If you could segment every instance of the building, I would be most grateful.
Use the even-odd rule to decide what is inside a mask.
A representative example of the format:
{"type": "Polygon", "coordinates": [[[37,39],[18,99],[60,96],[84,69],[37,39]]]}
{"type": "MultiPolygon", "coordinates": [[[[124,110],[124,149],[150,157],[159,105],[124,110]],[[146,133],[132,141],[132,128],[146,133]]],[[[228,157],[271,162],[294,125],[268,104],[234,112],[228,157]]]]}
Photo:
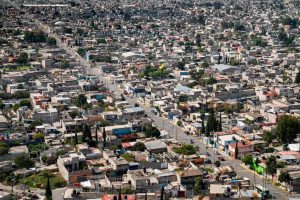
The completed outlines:
{"type": "Polygon", "coordinates": [[[57,164],[59,171],[64,179],[70,184],[72,184],[88,180],[92,178],[92,170],[87,167],[86,162],[86,158],[83,154],[79,153],[67,153],[67,154],[60,156],[57,160],[57,164]]]}

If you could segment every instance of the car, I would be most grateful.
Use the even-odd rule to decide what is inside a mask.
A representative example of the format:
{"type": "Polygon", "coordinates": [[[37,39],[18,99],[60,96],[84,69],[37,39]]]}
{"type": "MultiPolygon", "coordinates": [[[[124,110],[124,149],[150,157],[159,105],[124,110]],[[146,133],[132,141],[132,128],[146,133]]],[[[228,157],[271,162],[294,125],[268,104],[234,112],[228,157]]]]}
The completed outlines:
{"type": "Polygon", "coordinates": [[[217,160],[221,161],[225,161],[224,157],[221,156],[217,158],[219,159],[217,160]]]}
{"type": "Polygon", "coordinates": [[[212,163],[211,160],[207,160],[206,159],[205,164],[211,164],[212,163]]]}
{"type": "Polygon", "coordinates": [[[190,143],[193,144],[195,143],[193,139],[190,139],[190,143]]]}

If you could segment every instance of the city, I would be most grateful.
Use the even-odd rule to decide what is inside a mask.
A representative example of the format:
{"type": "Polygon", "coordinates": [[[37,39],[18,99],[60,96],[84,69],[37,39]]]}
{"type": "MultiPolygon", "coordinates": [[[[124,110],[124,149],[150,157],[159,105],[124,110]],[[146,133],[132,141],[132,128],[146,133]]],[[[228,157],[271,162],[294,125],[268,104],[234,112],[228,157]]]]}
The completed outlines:
{"type": "Polygon", "coordinates": [[[37,0],[1,0],[0,39],[0,200],[20,199],[71,200],[81,199],[98,200],[180,200],[267,199],[300,200],[300,2],[296,0],[236,0],[189,0],[110,0],[51,0],[46,2],[37,0]]]}

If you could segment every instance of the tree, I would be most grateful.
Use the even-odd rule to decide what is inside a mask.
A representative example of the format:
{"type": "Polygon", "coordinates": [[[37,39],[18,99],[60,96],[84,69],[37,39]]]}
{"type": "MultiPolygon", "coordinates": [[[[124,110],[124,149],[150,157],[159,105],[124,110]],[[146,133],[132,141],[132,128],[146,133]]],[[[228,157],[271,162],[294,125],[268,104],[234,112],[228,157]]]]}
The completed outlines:
{"type": "Polygon", "coordinates": [[[76,131],[75,133],[74,144],[77,145],[78,143],[78,136],[76,131]]]}
{"type": "Polygon", "coordinates": [[[42,133],[37,133],[33,135],[33,139],[35,140],[44,139],[44,134],[42,133]]]}
{"type": "Polygon", "coordinates": [[[145,135],[146,133],[146,137],[156,137],[156,138],[160,137],[160,132],[157,128],[152,126],[153,125],[147,125],[143,127],[144,131],[145,135]]]}
{"type": "Polygon", "coordinates": [[[242,162],[246,164],[247,165],[248,165],[252,164],[253,160],[253,159],[252,155],[246,155],[242,158],[242,162]]]}
{"type": "Polygon", "coordinates": [[[122,188],[121,192],[123,193],[121,194],[133,194],[133,190],[129,187],[126,187],[122,188]]]}
{"type": "Polygon", "coordinates": [[[87,101],[87,97],[83,94],[79,94],[75,100],[74,103],[76,106],[81,108],[86,105],[88,104],[87,101]]]}
{"type": "Polygon", "coordinates": [[[178,120],[177,122],[177,126],[182,126],[182,121],[178,120]]]}
{"type": "Polygon", "coordinates": [[[77,52],[80,56],[84,58],[86,55],[86,50],[83,48],[78,48],[77,52]]]}
{"type": "Polygon", "coordinates": [[[21,107],[25,106],[29,108],[29,109],[33,107],[32,106],[30,100],[24,99],[20,101],[20,107],[21,107]]]}
{"type": "Polygon", "coordinates": [[[52,192],[50,183],[50,179],[48,176],[47,182],[45,194],[46,198],[46,200],[52,200],[52,192]]]}
{"type": "Polygon", "coordinates": [[[23,65],[28,63],[28,54],[24,52],[22,52],[16,60],[17,63],[19,64],[23,64],[23,65]]]}
{"type": "Polygon", "coordinates": [[[121,189],[120,187],[118,195],[118,200],[122,200],[121,189]]]}
{"type": "Polygon", "coordinates": [[[195,180],[195,187],[194,185],[195,189],[194,187],[195,192],[197,195],[201,195],[202,191],[201,193],[203,185],[203,181],[201,177],[196,177],[195,180]]]}
{"type": "Polygon", "coordinates": [[[46,41],[49,46],[55,46],[57,43],[55,38],[53,37],[48,37],[46,41]]]}
{"type": "Polygon", "coordinates": [[[106,140],[107,135],[105,129],[105,127],[103,127],[102,135],[103,141],[103,147],[106,147],[106,143],[107,139],[106,140]]]}
{"type": "Polygon", "coordinates": [[[287,188],[287,184],[289,184],[291,180],[290,174],[287,172],[281,172],[278,178],[278,181],[286,183],[285,184],[287,188]]]}
{"type": "Polygon", "coordinates": [[[204,119],[202,119],[201,132],[202,136],[203,135],[206,133],[205,122],[204,124],[204,119]]]}
{"type": "Polygon", "coordinates": [[[213,131],[217,131],[218,129],[218,123],[215,117],[215,114],[213,109],[212,108],[209,116],[207,120],[206,131],[206,135],[208,138],[213,131]]]}
{"type": "Polygon", "coordinates": [[[95,136],[95,140],[98,145],[98,127],[96,127],[95,136]]]}
{"type": "Polygon", "coordinates": [[[15,158],[15,163],[18,168],[28,168],[26,169],[33,167],[34,167],[35,163],[32,159],[28,158],[23,155],[20,155],[15,158]]]}
{"type": "Polygon", "coordinates": [[[284,115],[280,117],[279,121],[275,130],[277,138],[280,142],[286,144],[294,142],[294,141],[298,134],[300,129],[300,125],[299,121],[296,117],[287,115],[284,115]]]}
{"type": "Polygon", "coordinates": [[[300,84],[300,69],[297,74],[295,79],[295,83],[300,84]]]}
{"type": "Polygon", "coordinates": [[[34,121],[29,125],[27,129],[30,130],[36,129],[35,128],[35,127],[43,124],[41,120],[36,120],[34,121]]]}
{"type": "Polygon", "coordinates": [[[273,136],[272,132],[268,131],[263,131],[263,136],[262,136],[264,141],[268,143],[272,143],[273,137],[273,136]]]}
{"type": "Polygon", "coordinates": [[[84,124],[83,129],[83,138],[85,138],[84,140],[85,142],[87,138],[89,140],[87,141],[92,141],[91,129],[89,125],[88,124],[84,124]]]}
{"type": "Polygon", "coordinates": [[[66,69],[70,67],[70,64],[68,60],[64,59],[65,60],[62,60],[61,64],[61,68],[66,69]]]}
{"type": "Polygon", "coordinates": [[[179,96],[178,99],[179,102],[186,102],[188,99],[188,95],[183,94],[179,96]]]}
{"type": "Polygon", "coordinates": [[[266,172],[271,175],[272,175],[272,179],[273,179],[273,175],[276,174],[277,170],[277,163],[276,158],[275,156],[271,156],[267,159],[266,164],[266,172]]]}
{"type": "Polygon", "coordinates": [[[214,163],[216,167],[220,167],[221,166],[221,162],[218,160],[216,161],[214,162],[216,163],[214,163]]]}
{"type": "Polygon", "coordinates": [[[189,144],[185,144],[179,147],[174,147],[174,152],[178,154],[187,155],[192,155],[196,153],[197,151],[195,147],[193,145],[189,144]]]}
{"type": "Polygon", "coordinates": [[[145,151],[146,147],[145,147],[144,143],[140,142],[138,142],[134,144],[133,149],[135,151],[145,151]]]}
{"type": "Polygon", "coordinates": [[[161,188],[160,200],[164,200],[164,187],[161,188]]]}
{"type": "Polygon", "coordinates": [[[238,158],[239,150],[236,142],[235,153],[234,151],[235,157],[236,160],[238,158]]]}
{"type": "Polygon", "coordinates": [[[42,43],[46,42],[46,37],[42,31],[33,32],[31,31],[26,31],[24,36],[24,40],[29,43],[42,43]]]}
{"type": "Polygon", "coordinates": [[[6,143],[2,142],[0,142],[0,156],[2,156],[8,153],[9,149],[9,147],[6,143]]]}
{"type": "Polygon", "coordinates": [[[220,131],[221,133],[222,129],[222,119],[221,114],[219,115],[218,128],[217,127],[218,131],[220,131]]]}
{"type": "Polygon", "coordinates": [[[100,125],[98,126],[103,127],[110,125],[109,124],[109,122],[105,121],[107,120],[104,120],[100,121],[100,125]]]}

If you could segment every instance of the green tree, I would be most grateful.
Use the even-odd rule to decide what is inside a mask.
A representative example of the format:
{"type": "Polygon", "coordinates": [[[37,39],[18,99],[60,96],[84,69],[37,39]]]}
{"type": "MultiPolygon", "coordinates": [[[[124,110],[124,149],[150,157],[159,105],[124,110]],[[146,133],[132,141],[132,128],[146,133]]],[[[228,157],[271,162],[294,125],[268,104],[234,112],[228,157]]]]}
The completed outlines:
{"type": "Polygon", "coordinates": [[[107,138],[107,134],[106,133],[105,127],[103,127],[102,135],[103,141],[103,147],[106,147],[107,138]]]}
{"type": "Polygon", "coordinates": [[[177,126],[182,126],[183,122],[182,124],[182,121],[178,120],[177,122],[177,126]]]}
{"type": "Polygon", "coordinates": [[[46,42],[46,37],[42,31],[38,31],[34,32],[30,31],[26,31],[24,37],[25,42],[32,43],[42,43],[46,42]]]}
{"type": "Polygon", "coordinates": [[[89,125],[88,124],[84,124],[83,127],[83,138],[85,138],[83,142],[86,141],[90,141],[88,142],[92,141],[91,129],[89,125]]]}
{"type": "Polygon", "coordinates": [[[33,135],[33,139],[35,140],[44,139],[44,134],[42,133],[37,133],[33,135]]]}
{"type": "Polygon", "coordinates": [[[74,103],[76,106],[81,108],[86,105],[88,104],[87,101],[87,97],[83,94],[79,94],[75,100],[74,103]]]}
{"type": "Polygon", "coordinates": [[[13,105],[12,109],[15,111],[16,111],[20,108],[20,104],[17,103],[13,105]]]}
{"type": "Polygon", "coordinates": [[[160,132],[157,128],[152,126],[153,125],[147,125],[143,127],[144,131],[144,132],[146,135],[146,137],[156,137],[156,138],[160,137],[160,132]]]}
{"type": "Polygon", "coordinates": [[[222,119],[221,114],[219,115],[218,128],[217,127],[218,131],[220,131],[221,133],[222,129],[222,119]]]}
{"type": "Polygon", "coordinates": [[[235,152],[234,153],[235,159],[238,159],[239,149],[238,150],[238,145],[236,144],[235,148],[235,152]]]}
{"type": "Polygon", "coordinates": [[[295,83],[300,84],[300,69],[297,74],[295,79],[295,83]]]}
{"type": "Polygon", "coordinates": [[[34,121],[29,125],[27,129],[30,130],[36,129],[35,128],[35,127],[43,124],[41,120],[36,120],[34,121]]]}
{"type": "Polygon", "coordinates": [[[161,188],[160,200],[164,200],[164,187],[161,188]]]}
{"type": "Polygon", "coordinates": [[[48,37],[46,41],[46,43],[50,46],[55,46],[57,43],[56,39],[53,37],[48,37]]]}
{"type": "Polygon", "coordinates": [[[133,149],[135,151],[145,151],[146,147],[145,147],[144,143],[140,142],[138,142],[134,144],[133,149]]]}
{"type": "Polygon", "coordinates": [[[122,192],[120,187],[118,195],[118,200],[122,200],[122,196],[121,192],[122,192]]]}
{"type": "Polygon", "coordinates": [[[28,63],[28,54],[24,52],[22,52],[16,60],[17,63],[19,64],[23,64],[23,65],[28,63]]]}
{"type": "Polygon", "coordinates": [[[133,190],[129,187],[124,187],[126,188],[122,188],[121,192],[123,193],[121,194],[133,194],[133,190]]]}
{"type": "Polygon", "coordinates": [[[291,180],[290,174],[287,172],[281,172],[278,178],[278,181],[283,182],[284,182],[286,187],[287,187],[287,184],[289,184],[291,180]]]}
{"type": "Polygon", "coordinates": [[[202,69],[203,67],[204,69],[209,67],[209,63],[205,62],[204,61],[201,65],[202,69]]]}
{"type": "Polygon", "coordinates": [[[98,128],[97,126],[95,133],[95,140],[98,145],[98,128]]]}
{"type": "Polygon", "coordinates": [[[2,156],[8,153],[9,149],[9,147],[6,143],[2,142],[0,142],[0,156],[2,156]]]}
{"type": "Polygon", "coordinates": [[[30,110],[32,107],[30,100],[24,99],[20,101],[20,107],[27,106],[30,110]]]}
{"type": "Polygon", "coordinates": [[[242,158],[242,162],[246,164],[247,165],[251,165],[253,161],[253,159],[252,155],[246,155],[242,158]]]}
{"type": "Polygon", "coordinates": [[[77,145],[78,143],[78,136],[76,131],[75,133],[74,144],[77,145]]]}
{"type": "Polygon", "coordinates": [[[48,176],[47,182],[45,194],[46,198],[46,200],[52,200],[52,191],[50,183],[50,179],[48,176]]]}
{"type": "Polygon", "coordinates": [[[213,109],[211,109],[210,114],[207,120],[206,131],[206,135],[208,138],[213,131],[217,131],[218,129],[218,123],[216,119],[215,114],[213,109]]]}
{"type": "Polygon", "coordinates": [[[216,163],[214,163],[216,167],[220,167],[221,166],[221,162],[218,160],[216,161],[214,162],[216,163]]]}
{"type": "Polygon", "coordinates": [[[105,121],[107,120],[104,120],[100,121],[100,127],[105,127],[109,125],[109,122],[105,121]]]}
{"type": "Polygon", "coordinates": [[[197,151],[195,147],[193,145],[189,144],[185,144],[179,147],[174,147],[174,152],[178,154],[187,155],[192,155],[196,153],[197,151]]]}
{"type": "Polygon", "coordinates": [[[196,177],[195,180],[195,187],[194,185],[195,189],[194,187],[195,192],[197,195],[201,195],[202,193],[203,181],[201,177],[196,177]]]}
{"type": "Polygon", "coordinates": [[[186,102],[188,99],[188,95],[183,94],[179,96],[178,99],[179,102],[186,102]]]}
{"type": "Polygon", "coordinates": [[[204,119],[202,119],[201,125],[202,123],[201,128],[201,133],[203,136],[206,132],[206,129],[204,121],[204,119]]]}
{"type": "Polygon", "coordinates": [[[280,142],[286,144],[294,142],[294,141],[298,134],[300,129],[300,125],[299,121],[296,117],[288,115],[284,115],[280,117],[279,121],[275,130],[277,138],[280,142]]]}
{"type": "Polygon", "coordinates": [[[23,155],[20,155],[15,158],[15,163],[18,168],[28,168],[26,169],[33,167],[34,167],[35,163],[32,159],[28,158],[23,155]]]}
{"type": "Polygon", "coordinates": [[[276,174],[277,170],[277,164],[276,157],[274,156],[269,156],[271,157],[267,158],[266,165],[266,172],[271,175],[272,175],[272,179],[273,179],[273,175],[276,174]]]}
{"type": "Polygon", "coordinates": [[[83,48],[78,48],[77,52],[81,57],[85,57],[86,55],[86,50],[83,48]]]}
{"type": "Polygon", "coordinates": [[[65,60],[62,60],[61,64],[61,68],[65,69],[70,68],[70,64],[68,60],[64,59],[65,60]]]}
{"type": "Polygon", "coordinates": [[[263,140],[268,143],[272,143],[273,137],[273,136],[272,132],[268,131],[263,131],[263,140]]]}
{"type": "Polygon", "coordinates": [[[98,44],[102,43],[106,43],[106,39],[104,38],[101,38],[97,39],[97,41],[98,44]]]}

